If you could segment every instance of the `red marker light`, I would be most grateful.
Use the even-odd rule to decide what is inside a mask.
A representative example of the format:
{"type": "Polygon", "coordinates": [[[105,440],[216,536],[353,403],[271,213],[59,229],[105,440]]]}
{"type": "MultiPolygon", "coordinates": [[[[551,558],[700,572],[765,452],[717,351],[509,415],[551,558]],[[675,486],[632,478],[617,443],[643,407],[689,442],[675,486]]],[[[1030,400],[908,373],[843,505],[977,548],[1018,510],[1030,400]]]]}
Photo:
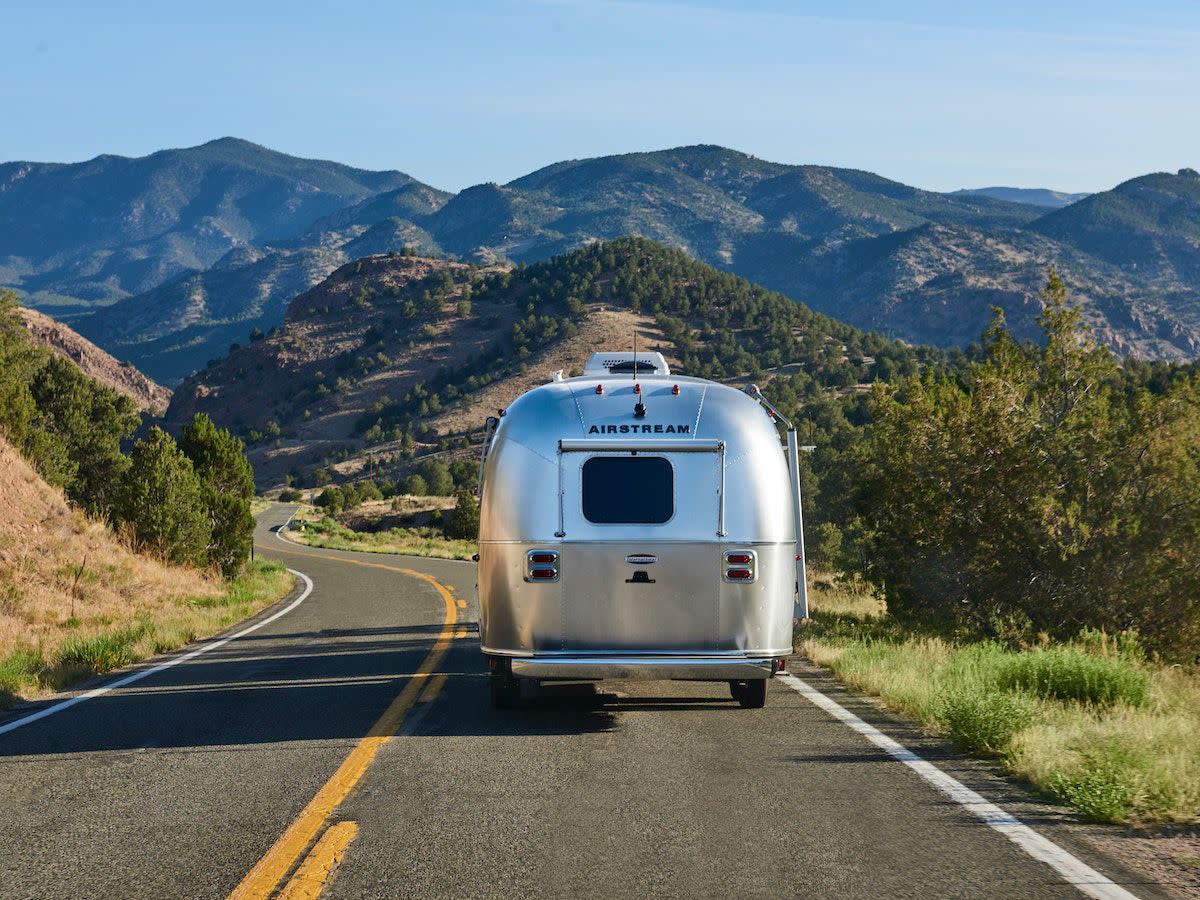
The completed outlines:
{"type": "Polygon", "coordinates": [[[751,562],[751,555],[747,553],[727,553],[726,558],[727,562],[733,564],[745,565],[751,562]]]}
{"type": "Polygon", "coordinates": [[[533,579],[554,579],[557,575],[557,570],[553,568],[534,568],[530,574],[533,579]]]}
{"type": "Polygon", "coordinates": [[[672,394],[678,396],[680,393],[680,386],[676,384],[672,388],[672,394]]]}
{"type": "Polygon", "coordinates": [[[634,387],[634,391],[636,395],[641,393],[641,389],[640,384],[635,383],[634,387]]]}
{"type": "Polygon", "coordinates": [[[598,395],[603,394],[603,384],[597,384],[594,392],[598,395]]]}
{"type": "Polygon", "coordinates": [[[749,569],[741,568],[728,569],[725,576],[732,580],[749,580],[753,575],[749,569]]]}
{"type": "Polygon", "coordinates": [[[530,562],[537,564],[549,564],[554,563],[557,559],[557,553],[546,552],[544,553],[536,553],[530,554],[530,562]]]}

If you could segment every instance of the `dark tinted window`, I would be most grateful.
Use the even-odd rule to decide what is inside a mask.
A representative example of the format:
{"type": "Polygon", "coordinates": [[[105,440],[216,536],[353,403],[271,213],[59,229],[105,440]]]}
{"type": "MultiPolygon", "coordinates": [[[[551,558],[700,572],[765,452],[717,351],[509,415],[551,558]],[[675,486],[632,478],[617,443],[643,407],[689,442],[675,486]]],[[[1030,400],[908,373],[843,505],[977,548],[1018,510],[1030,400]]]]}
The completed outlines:
{"type": "Polygon", "coordinates": [[[635,362],[631,360],[615,363],[608,368],[609,373],[619,374],[632,373],[647,375],[657,374],[657,370],[656,366],[644,361],[635,362]]]}
{"type": "Polygon", "coordinates": [[[662,524],[673,516],[673,468],[667,459],[660,457],[631,456],[627,457],[592,457],[584,463],[582,473],[582,495],[584,516],[591,522],[601,524],[662,524]]]}

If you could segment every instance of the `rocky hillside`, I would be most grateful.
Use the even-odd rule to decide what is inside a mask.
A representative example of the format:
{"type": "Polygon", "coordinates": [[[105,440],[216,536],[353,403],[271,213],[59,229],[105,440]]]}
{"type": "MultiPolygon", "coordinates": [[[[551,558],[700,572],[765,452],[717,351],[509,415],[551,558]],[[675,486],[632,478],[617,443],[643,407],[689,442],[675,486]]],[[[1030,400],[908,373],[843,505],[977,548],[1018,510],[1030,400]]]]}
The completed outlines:
{"type": "Polygon", "coordinates": [[[22,307],[20,315],[34,342],[75,363],[84,374],[132,399],[139,411],[161,416],[166,410],[171,398],[171,391],[151,379],[129,363],[119,361],[62,323],[42,313],[22,307]]]}
{"type": "Polygon", "coordinates": [[[336,480],[379,465],[391,475],[402,474],[418,455],[468,453],[486,417],[559,369],[576,371],[594,349],[630,347],[636,329],[641,347],[660,349],[681,372],[729,380],[787,378],[798,391],[846,391],[873,379],[913,370],[931,355],[842,325],[789,300],[644,239],[625,239],[589,246],[550,261],[523,267],[477,266],[394,254],[369,257],[347,265],[292,302],[282,326],[186,380],[175,393],[167,418],[178,423],[201,411],[246,436],[260,487],[270,487],[288,476],[308,485],[319,470],[336,480]]]}

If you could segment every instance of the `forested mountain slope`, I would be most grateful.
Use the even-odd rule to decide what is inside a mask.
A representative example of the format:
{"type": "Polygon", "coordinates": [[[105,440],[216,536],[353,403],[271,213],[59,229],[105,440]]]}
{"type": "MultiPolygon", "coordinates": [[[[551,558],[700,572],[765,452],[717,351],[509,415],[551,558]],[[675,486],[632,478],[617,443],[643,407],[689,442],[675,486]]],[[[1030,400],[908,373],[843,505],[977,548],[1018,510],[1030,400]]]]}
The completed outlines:
{"type": "Polygon", "coordinates": [[[852,391],[860,383],[918,370],[921,361],[940,357],[936,352],[911,348],[836,322],[786,298],[644,239],[622,239],[589,246],[541,263],[517,267],[483,267],[398,255],[370,257],[342,267],[321,284],[292,301],[284,325],[185,381],[176,392],[167,419],[180,422],[201,411],[252,440],[251,455],[261,484],[272,484],[288,474],[303,481],[333,463],[347,476],[371,461],[401,471],[415,455],[467,446],[490,414],[558,369],[578,369],[593,349],[631,346],[635,329],[641,346],[661,349],[682,373],[735,381],[781,378],[792,392],[852,391]]]}

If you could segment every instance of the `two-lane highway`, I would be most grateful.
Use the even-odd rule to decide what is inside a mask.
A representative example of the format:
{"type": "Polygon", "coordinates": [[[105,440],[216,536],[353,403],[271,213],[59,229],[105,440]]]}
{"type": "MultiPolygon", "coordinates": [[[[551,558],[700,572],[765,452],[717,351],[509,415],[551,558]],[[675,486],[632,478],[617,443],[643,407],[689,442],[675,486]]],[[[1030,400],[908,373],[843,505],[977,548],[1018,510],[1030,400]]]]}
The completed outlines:
{"type": "MultiPolygon", "coordinates": [[[[473,564],[318,550],[283,541],[274,531],[292,510],[274,506],[259,522],[259,549],[311,577],[313,589],[302,603],[257,630],[141,679],[0,736],[0,896],[9,897],[335,896],[340,897],[453,896],[1080,896],[1059,871],[1029,853],[991,812],[982,818],[897,757],[903,754],[778,681],[764,710],[741,710],[720,684],[630,683],[542,688],[521,710],[493,711],[474,629],[473,564]]],[[[1101,881],[1081,887],[1097,896],[1121,896],[1117,882],[1140,897],[1159,896],[1155,888],[1095,854],[1017,789],[885,719],[887,733],[1037,828],[1065,857],[1099,870],[1101,881]]],[[[802,678],[851,712],[878,722],[874,708],[841,692],[815,671],[801,670],[802,678]]],[[[29,713],[25,709],[0,720],[0,727],[29,713]]]]}

